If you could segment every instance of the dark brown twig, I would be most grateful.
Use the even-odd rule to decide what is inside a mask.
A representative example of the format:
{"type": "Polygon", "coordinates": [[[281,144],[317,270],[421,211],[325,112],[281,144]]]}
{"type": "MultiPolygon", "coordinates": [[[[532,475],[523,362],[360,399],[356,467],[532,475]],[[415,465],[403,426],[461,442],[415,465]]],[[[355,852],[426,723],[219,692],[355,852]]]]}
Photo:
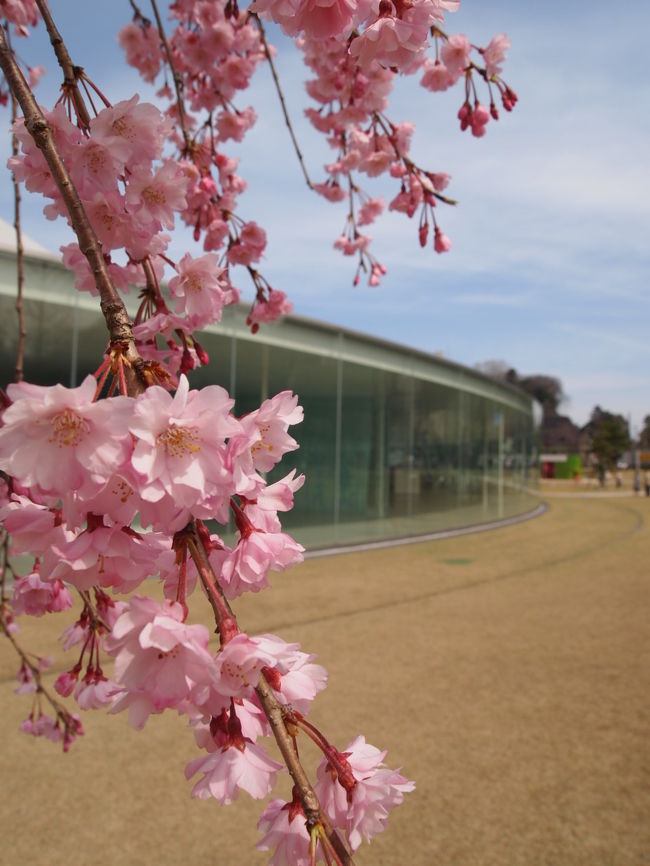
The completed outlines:
{"type": "MultiPolygon", "coordinates": [[[[12,170],[12,180],[14,192],[14,226],[16,233],[17,294],[15,307],[18,318],[18,340],[14,379],[17,383],[22,381],[24,372],[24,348],[26,333],[24,314],[23,297],[24,276],[23,259],[24,252],[21,225],[21,198],[20,184],[12,170]]],[[[11,96],[11,111],[12,127],[17,119],[17,101],[12,91],[11,96]]],[[[19,150],[19,143],[16,135],[12,132],[12,156],[17,157],[19,150]]],[[[10,37],[7,29],[7,41],[10,45],[10,37]]]]}
{"type": "Polygon", "coordinates": [[[306,168],[303,155],[299,146],[290,118],[282,89],[277,72],[266,37],[265,29],[261,20],[257,14],[254,13],[250,15],[254,19],[259,30],[266,57],[269,64],[276,89],[280,102],[285,121],[305,180],[308,187],[313,190],[313,185],[306,168]]]}
{"type": "Polygon", "coordinates": [[[64,74],[64,82],[62,88],[70,97],[74,105],[76,114],[81,126],[87,130],[91,119],[77,85],[77,75],[66,46],[53,20],[49,9],[46,0],[35,0],[43,19],[59,64],[64,74]]]}
{"type": "Polygon", "coordinates": [[[183,97],[182,94],[184,84],[181,76],[174,66],[171,50],[165,33],[163,24],[157,6],[156,0],[150,0],[153,11],[156,21],[157,28],[167,59],[168,64],[173,78],[179,117],[179,121],[183,135],[185,146],[185,155],[190,155],[192,150],[192,139],[187,129],[186,117],[183,97]]]}
{"type": "MultiPolygon", "coordinates": [[[[321,825],[326,836],[340,859],[342,866],[354,866],[351,856],[335,830],[323,812],[317,797],[297,754],[293,739],[287,729],[282,705],[275,696],[263,673],[255,689],[287,768],[298,790],[308,823],[321,825]]],[[[198,570],[200,578],[214,612],[222,643],[228,641],[226,635],[232,635],[238,632],[236,617],[223,593],[212,568],[202,539],[194,522],[186,527],[188,549],[198,570]]]]}

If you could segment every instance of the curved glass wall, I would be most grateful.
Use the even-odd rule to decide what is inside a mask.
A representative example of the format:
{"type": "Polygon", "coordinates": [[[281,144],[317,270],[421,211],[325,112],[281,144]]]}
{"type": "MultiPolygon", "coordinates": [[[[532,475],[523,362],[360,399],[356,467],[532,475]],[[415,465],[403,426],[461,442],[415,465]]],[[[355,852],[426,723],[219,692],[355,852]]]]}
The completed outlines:
{"type": "MultiPolygon", "coordinates": [[[[306,419],[291,431],[300,444],[268,477],[272,482],[295,467],[307,478],[293,511],[284,516],[283,523],[308,548],[424,534],[440,530],[480,524],[525,513],[536,507],[535,487],[536,437],[531,400],[521,393],[448,361],[323,324],[292,317],[252,335],[245,325],[246,307],[226,309],[222,325],[203,333],[200,340],[212,358],[209,366],[190,374],[195,388],[215,382],[227,388],[236,401],[235,412],[240,415],[260,405],[260,401],[286,388],[298,393],[306,419]]],[[[25,311],[28,331],[24,374],[30,382],[75,384],[99,366],[106,341],[105,328],[95,300],[75,293],[68,272],[55,261],[27,258],[25,311]]],[[[3,383],[12,379],[16,340],[14,260],[0,252],[0,364],[3,383]]]]}

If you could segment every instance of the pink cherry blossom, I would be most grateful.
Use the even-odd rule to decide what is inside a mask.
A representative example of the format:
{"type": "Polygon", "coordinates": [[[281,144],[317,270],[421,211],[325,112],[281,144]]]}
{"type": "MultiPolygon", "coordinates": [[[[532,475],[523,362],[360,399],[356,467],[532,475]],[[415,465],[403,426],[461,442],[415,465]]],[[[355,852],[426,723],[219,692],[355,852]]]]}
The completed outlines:
{"type": "Polygon", "coordinates": [[[114,587],[121,592],[129,592],[136,588],[144,579],[157,571],[156,560],[169,544],[168,539],[151,532],[144,536],[125,529],[119,525],[108,527],[94,518],[92,524],[74,539],[64,544],[53,545],[43,558],[43,569],[49,580],[64,580],[81,590],[87,590],[94,586],[114,587]]]}
{"type": "Polygon", "coordinates": [[[390,166],[395,159],[395,152],[379,150],[368,154],[359,164],[358,169],[371,177],[376,177],[385,172],[390,166]]]}
{"type": "Polygon", "coordinates": [[[132,168],[136,165],[143,164],[148,165],[151,161],[160,157],[164,140],[170,129],[170,121],[163,116],[158,108],[148,103],[139,103],[139,97],[136,93],[131,99],[122,101],[102,110],[90,123],[91,135],[92,140],[101,143],[111,151],[123,154],[125,164],[132,168]]]}
{"type": "Polygon", "coordinates": [[[133,401],[125,397],[117,397],[92,403],[96,386],[93,376],[88,376],[78,388],[68,389],[61,385],[43,387],[24,383],[8,385],[7,392],[13,403],[4,413],[0,437],[0,467],[28,486],[36,485],[42,491],[59,495],[70,489],[81,489],[88,480],[90,473],[105,479],[128,458],[132,443],[125,427],[133,409],[133,401]],[[40,459],[33,460],[36,453],[40,459]]]}
{"type": "Polygon", "coordinates": [[[246,222],[241,228],[238,239],[230,245],[227,254],[228,261],[232,264],[248,265],[259,260],[262,255],[266,245],[267,240],[265,231],[258,226],[255,222],[246,222]]]}
{"type": "Polygon", "coordinates": [[[287,803],[280,799],[274,799],[269,803],[259,820],[257,826],[263,837],[256,845],[257,849],[274,852],[269,862],[270,866],[310,866],[311,860],[309,849],[310,837],[306,827],[305,815],[298,803],[287,803]]]}
{"type": "Polygon", "coordinates": [[[212,516],[210,509],[215,498],[222,501],[229,499],[230,475],[225,463],[226,438],[241,431],[241,426],[229,413],[233,403],[224,389],[218,386],[209,386],[199,391],[191,391],[186,376],[181,376],[178,389],[173,397],[161,387],[152,386],[136,400],[129,428],[137,438],[131,464],[141,477],[138,493],[147,501],[157,504],[166,494],[182,509],[194,509],[197,516],[212,516]],[[208,513],[198,512],[204,503],[208,513]]]}
{"type": "Polygon", "coordinates": [[[186,195],[189,178],[175,160],[165,160],[162,165],[152,173],[144,168],[130,176],[125,198],[126,204],[130,211],[146,217],[148,221],[156,221],[158,225],[170,229],[174,228],[174,214],[187,206],[186,195]]]}
{"type": "Polygon", "coordinates": [[[502,69],[502,65],[505,60],[507,51],[511,44],[505,32],[494,37],[485,49],[481,51],[485,64],[487,77],[490,79],[501,74],[502,69]]]}
{"type": "Polygon", "coordinates": [[[35,502],[27,496],[15,495],[0,508],[0,519],[7,533],[11,535],[13,552],[18,554],[28,552],[35,555],[43,554],[54,544],[71,540],[74,536],[74,532],[66,531],[57,510],[35,502]]]}
{"type": "Polygon", "coordinates": [[[212,252],[195,259],[187,252],[177,265],[178,275],[169,282],[170,292],[176,300],[176,310],[185,314],[195,323],[192,327],[203,327],[207,324],[220,321],[223,307],[235,300],[229,283],[224,277],[224,269],[218,266],[218,256],[212,252]]]}
{"type": "Polygon", "coordinates": [[[329,37],[348,34],[353,28],[353,22],[357,9],[357,3],[352,0],[302,0],[297,5],[292,26],[295,27],[293,34],[303,31],[307,38],[323,39],[329,37]]]}
{"type": "Polygon", "coordinates": [[[253,528],[248,534],[242,536],[231,554],[224,562],[221,575],[221,582],[227,597],[231,599],[239,596],[246,591],[258,592],[268,586],[268,571],[280,571],[291,565],[302,561],[304,548],[288,535],[281,532],[264,532],[253,528]]]}
{"type": "Polygon", "coordinates": [[[289,704],[300,713],[306,715],[315,696],[327,686],[327,672],[323,666],[313,663],[315,655],[301,652],[298,644],[288,644],[273,634],[264,634],[254,638],[260,648],[275,658],[273,668],[265,667],[263,671],[272,687],[280,697],[282,703],[289,704]]]}
{"type": "Polygon", "coordinates": [[[288,427],[302,422],[304,417],[303,409],[298,404],[298,397],[287,389],[262,402],[260,408],[240,418],[242,434],[230,441],[230,453],[242,459],[249,456],[256,471],[267,472],[271,470],[283,455],[299,448],[298,443],[288,433],[288,427]]]}
{"type": "MultiPolygon", "coordinates": [[[[95,278],[88,262],[76,243],[60,246],[63,262],[75,275],[75,286],[78,291],[84,291],[96,297],[98,293],[95,278]]],[[[130,292],[132,274],[129,269],[109,261],[107,267],[112,281],[116,288],[125,293],[130,292]]]]}
{"type": "Polygon", "coordinates": [[[479,103],[477,103],[473,110],[470,123],[471,127],[472,135],[476,137],[482,137],[485,133],[485,128],[490,118],[490,113],[488,109],[479,103]]]}
{"type": "Polygon", "coordinates": [[[60,728],[57,720],[53,719],[45,714],[41,713],[35,720],[32,714],[19,726],[21,731],[32,736],[43,736],[54,742],[60,741],[63,737],[63,733],[60,728]]]}
{"type": "Polygon", "coordinates": [[[214,659],[208,650],[209,632],[204,625],[184,625],[181,604],[166,601],[161,605],[153,599],[137,595],[131,598],[127,609],[116,621],[110,634],[104,640],[105,651],[115,657],[114,680],[122,692],[111,711],[116,712],[129,707],[129,718],[134,727],[141,728],[151,713],[158,713],[169,707],[174,707],[181,711],[184,703],[189,700],[193,689],[209,682],[214,659]]]}
{"type": "Polygon", "coordinates": [[[371,224],[383,212],[385,205],[384,199],[380,197],[378,198],[370,199],[359,209],[357,223],[360,226],[371,224]]]}
{"type": "Polygon", "coordinates": [[[216,121],[216,127],[219,137],[223,141],[232,140],[240,142],[243,140],[245,134],[254,124],[257,118],[256,112],[250,107],[236,112],[224,111],[219,114],[216,121]]]}
{"type": "Polygon", "coordinates": [[[248,637],[245,633],[240,633],[227,642],[217,654],[212,672],[213,684],[220,694],[230,698],[242,699],[251,696],[253,690],[257,685],[260,673],[264,666],[275,664],[275,657],[269,653],[263,642],[254,637],[248,637]]]}
{"type": "Polygon", "coordinates": [[[294,494],[303,486],[305,479],[304,475],[295,476],[295,469],[284,478],[274,484],[260,487],[255,493],[255,499],[245,501],[244,513],[254,526],[267,532],[281,532],[281,525],[277,515],[277,511],[288,511],[293,508],[294,500],[294,494]]]}
{"type": "Polygon", "coordinates": [[[115,189],[116,177],[123,173],[125,166],[125,161],[129,154],[128,147],[121,148],[122,158],[119,150],[109,148],[94,138],[84,138],[74,150],[74,158],[71,162],[71,173],[78,191],[83,198],[90,198],[96,191],[111,192],[115,189]]]}
{"type": "Polygon", "coordinates": [[[95,669],[89,667],[83,678],[79,681],[74,690],[74,696],[79,706],[83,710],[103,708],[111,704],[114,696],[119,690],[116,684],[107,679],[99,668],[95,669]]]}
{"type": "Polygon", "coordinates": [[[37,617],[42,616],[46,613],[60,612],[72,607],[72,597],[62,581],[58,579],[48,580],[42,580],[37,568],[29,574],[19,578],[14,582],[13,593],[11,604],[15,615],[25,614],[37,617]]]}
{"type": "Polygon", "coordinates": [[[40,19],[40,14],[37,6],[35,0],[2,0],[2,17],[14,25],[14,33],[18,36],[27,36],[29,33],[28,26],[35,27],[40,19]]]}
{"type": "Polygon", "coordinates": [[[202,799],[213,797],[222,805],[227,805],[236,800],[240,789],[245,791],[255,799],[262,799],[272,790],[275,784],[278,771],[284,769],[284,765],[272,760],[261,746],[242,740],[241,745],[228,745],[203,757],[195,759],[188,764],[185,771],[186,778],[190,778],[198,773],[204,773],[203,777],[194,785],[190,796],[202,799]]]}
{"type": "Polygon", "coordinates": [[[352,851],[360,846],[363,835],[368,840],[384,829],[390,810],[402,802],[404,793],[414,790],[415,784],[401,776],[398,772],[387,769],[382,763],[386,753],[366,743],[364,736],[357,736],[342,753],[334,751],[335,768],[325,757],[317,771],[318,779],[315,789],[322,806],[335,825],[344,829],[352,851]]]}
{"type": "Polygon", "coordinates": [[[424,73],[420,82],[423,87],[429,90],[436,92],[445,91],[450,87],[454,80],[446,66],[438,60],[434,61],[428,59],[423,63],[424,73]]]}
{"type": "Polygon", "coordinates": [[[286,293],[272,288],[268,290],[266,297],[257,297],[251,310],[248,315],[246,322],[254,331],[259,325],[259,323],[270,323],[275,321],[282,316],[290,314],[293,309],[293,305],[287,298],[286,293]]]}
{"type": "Polygon", "coordinates": [[[138,68],[145,81],[150,82],[154,81],[159,70],[163,59],[159,35],[155,26],[141,26],[136,23],[131,23],[122,28],[118,35],[119,44],[125,52],[127,63],[138,68]]]}
{"type": "Polygon", "coordinates": [[[347,191],[340,187],[338,183],[334,182],[334,183],[327,182],[327,183],[316,184],[312,185],[314,190],[331,202],[338,202],[344,200],[348,195],[347,191]]]}
{"type": "Polygon", "coordinates": [[[470,63],[471,44],[467,38],[461,34],[450,36],[447,42],[442,46],[441,53],[441,59],[447,70],[450,79],[450,83],[455,83],[470,63]]]}

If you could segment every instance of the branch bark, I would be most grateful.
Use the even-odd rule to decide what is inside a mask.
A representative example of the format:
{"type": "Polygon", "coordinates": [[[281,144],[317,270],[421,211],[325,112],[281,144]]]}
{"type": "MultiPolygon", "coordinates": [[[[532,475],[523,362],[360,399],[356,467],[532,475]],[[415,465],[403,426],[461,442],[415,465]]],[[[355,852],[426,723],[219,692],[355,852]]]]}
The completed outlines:
{"type": "MultiPolygon", "coordinates": [[[[327,838],[337,854],[342,866],[354,866],[352,858],[338,834],[331,824],[321,808],[319,801],[296,752],[292,738],[286,728],[282,704],[278,701],[265,677],[261,674],[255,690],[261,705],[268,720],[274,737],[288,770],[299,793],[305,815],[309,825],[320,824],[327,838]]],[[[228,641],[226,635],[237,633],[238,629],[236,617],[222,591],[210,564],[203,542],[194,523],[186,529],[191,531],[187,543],[214,612],[222,643],[228,641]]]]}
{"type": "MultiPolygon", "coordinates": [[[[12,179],[14,191],[14,226],[16,233],[17,294],[15,307],[18,318],[18,340],[14,378],[16,382],[22,382],[24,371],[24,348],[26,333],[24,314],[23,296],[24,276],[23,257],[24,251],[22,238],[21,219],[21,198],[20,184],[12,171],[12,179]]],[[[15,95],[11,92],[12,120],[12,126],[17,116],[17,105],[15,95]]],[[[17,136],[12,133],[12,155],[17,156],[19,147],[17,136]]]]}
{"type": "Polygon", "coordinates": [[[25,126],[43,155],[64,201],[81,250],[90,265],[100,297],[100,305],[109,331],[111,343],[123,345],[123,356],[127,363],[126,375],[129,396],[135,396],[145,390],[145,381],[141,374],[143,362],[135,346],[130,320],[123,302],[111,281],[101,247],[93,229],[68,171],[57,149],[49,124],[40,109],[7,43],[4,33],[0,29],[0,64],[10,88],[21,108],[25,119],[25,126]]]}
{"type": "Polygon", "coordinates": [[[175,67],[171,51],[164,29],[157,5],[156,0],[150,0],[153,11],[156,21],[157,28],[165,53],[167,60],[173,79],[179,116],[179,121],[184,139],[185,149],[185,155],[191,155],[192,149],[192,140],[187,128],[184,100],[182,94],[184,84],[181,76],[175,67]]]}
{"type": "Polygon", "coordinates": [[[259,30],[266,57],[269,64],[285,121],[287,127],[305,180],[308,187],[313,190],[313,184],[308,173],[305,165],[304,158],[296,137],[287,108],[282,88],[267,40],[264,26],[260,18],[255,12],[250,15],[254,20],[259,30]]]}
{"type": "Polygon", "coordinates": [[[90,117],[77,85],[77,79],[76,68],[73,64],[62,37],[53,20],[46,0],[35,0],[46,27],[52,46],[64,75],[64,82],[61,88],[69,95],[73,102],[76,114],[81,126],[85,129],[89,128],[90,117]]]}

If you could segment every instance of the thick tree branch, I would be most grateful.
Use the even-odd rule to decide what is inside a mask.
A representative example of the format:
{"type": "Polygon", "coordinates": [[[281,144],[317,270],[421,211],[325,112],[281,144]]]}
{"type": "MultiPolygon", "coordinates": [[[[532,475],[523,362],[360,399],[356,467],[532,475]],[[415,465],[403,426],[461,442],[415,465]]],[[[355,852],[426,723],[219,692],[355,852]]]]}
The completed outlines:
{"type": "Polygon", "coordinates": [[[144,380],[141,375],[143,363],[135,346],[130,320],[123,302],[112,283],[100,245],[67,169],[58,151],[48,123],[40,109],[6,41],[4,33],[0,30],[0,64],[10,88],[21,107],[25,120],[25,125],[44,157],[65,204],[81,250],[90,265],[101,300],[101,307],[110,335],[111,343],[123,346],[123,356],[126,362],[126,372],[128,391],[132,397],[145,390],[144,380]]]}

